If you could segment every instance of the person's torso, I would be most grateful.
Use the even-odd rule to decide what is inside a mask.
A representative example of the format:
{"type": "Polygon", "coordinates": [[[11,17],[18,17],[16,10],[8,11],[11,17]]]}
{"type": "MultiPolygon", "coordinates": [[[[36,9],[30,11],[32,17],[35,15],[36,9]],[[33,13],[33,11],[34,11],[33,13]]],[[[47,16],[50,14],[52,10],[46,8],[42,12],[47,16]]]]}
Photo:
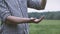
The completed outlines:
{"type": "MultiPolygon", "coordinates": [[[[27,0],[5,0],[6,3],[11,14],[13,16],[20,17],[22,17],[25,18],[23,17],[27,18],[28,17],[27,8],[27,0]]],[[[28,34],[28,27],[29,27],[27,23],[23,23],[21,24],[14,25],[10,24],[10,25],[3,24],[4,27],[3,28],[2,34],[25,34],[23,33],[28,34]]]]}

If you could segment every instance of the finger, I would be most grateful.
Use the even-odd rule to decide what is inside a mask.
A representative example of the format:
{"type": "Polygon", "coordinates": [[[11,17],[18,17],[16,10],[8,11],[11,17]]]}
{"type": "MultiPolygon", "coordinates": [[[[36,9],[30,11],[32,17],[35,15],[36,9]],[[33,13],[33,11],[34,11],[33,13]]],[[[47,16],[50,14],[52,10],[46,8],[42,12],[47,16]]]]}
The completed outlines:
{"type": "Polygon", "coordinates": [[[44,16],[42,16],[38,19],[40,20],[44,19],[44,16]]]}
{"type": "Polygon", "coordinates": [[[44,16],[39,17],[41,18],[35,20],[35,23],[37,23],[41,22],[44,18],[44,16]]]}

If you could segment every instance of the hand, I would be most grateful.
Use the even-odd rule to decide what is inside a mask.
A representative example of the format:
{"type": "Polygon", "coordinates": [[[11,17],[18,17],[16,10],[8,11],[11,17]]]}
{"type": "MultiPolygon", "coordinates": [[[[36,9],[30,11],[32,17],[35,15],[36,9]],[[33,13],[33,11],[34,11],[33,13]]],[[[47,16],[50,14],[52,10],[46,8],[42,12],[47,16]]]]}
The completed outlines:
{"type": "Polygon", "coordinates": [[[33,21],[37,18],[35,18],[31,17],[30,20],[33,21]]]}
{"type": "Polygon", "coordinates": [[[33,20],[34,23],[38,23],[41,22],[44,18],[44,16],[42,16],[38,19],[33,20]]]}

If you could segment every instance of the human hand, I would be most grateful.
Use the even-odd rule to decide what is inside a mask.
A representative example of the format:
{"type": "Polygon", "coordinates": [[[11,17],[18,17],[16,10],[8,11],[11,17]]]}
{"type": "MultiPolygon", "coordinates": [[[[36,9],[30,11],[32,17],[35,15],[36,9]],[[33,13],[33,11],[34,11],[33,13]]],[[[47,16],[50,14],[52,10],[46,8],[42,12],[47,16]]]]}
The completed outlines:
{"type": "Polygon", "coordinates": [[[35,19],[30,22],[37,23],[41,22],[44,18],[44,16],[41,16],[39,19],[33,18],[30,19],[35,19]]]}
{"type": "Polygon", "coordinates": [[[38,19],[36,19],[35,18],[34,23],[38,23],[41,22],[44,18],[44,16],[42,16],[38,19]]]}

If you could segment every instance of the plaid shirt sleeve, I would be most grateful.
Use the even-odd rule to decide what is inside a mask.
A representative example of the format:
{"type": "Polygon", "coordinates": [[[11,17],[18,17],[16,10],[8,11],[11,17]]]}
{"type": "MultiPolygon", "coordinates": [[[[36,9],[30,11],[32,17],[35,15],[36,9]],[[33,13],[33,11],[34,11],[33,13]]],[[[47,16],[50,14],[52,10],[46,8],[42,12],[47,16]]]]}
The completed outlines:
{"type": "Polygon", "coordinates": [[[5,22],[7,17],[11,14],[10,13],[7,7],[5,2],[3,1],[5,0],[0,0],[0,16],[2,21],[5,22]]]}

